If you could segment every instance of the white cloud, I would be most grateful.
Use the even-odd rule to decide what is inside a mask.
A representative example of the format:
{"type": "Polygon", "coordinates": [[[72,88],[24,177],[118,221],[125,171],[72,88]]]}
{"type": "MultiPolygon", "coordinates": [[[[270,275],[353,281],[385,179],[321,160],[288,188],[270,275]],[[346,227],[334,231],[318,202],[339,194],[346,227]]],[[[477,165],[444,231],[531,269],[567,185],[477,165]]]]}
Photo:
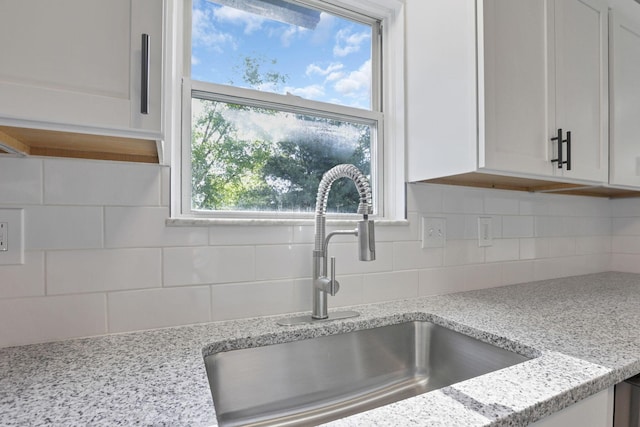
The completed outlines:
{"type": "Polygon", "coordinates": [[[335,81],[343,78],[345,74],[344,72],[332,72],[326,77],[326,81],[329,82],[335,81]]]}
{"type": "Polygon", "coordinates": [[[307,99],[318,100],[325,95],[325,91],[322,85],[315,84],[309,86],[298,88],[289,87],[285,88],[285,92],[307,99]]]}
{"type": "Polygon", "coordinates": [[[309,30],[305,28],[295,26],[291,26],[285,30],[280,36],[281,44],[285,47],[289,47],[293,39],[297,37],[301,37],[305,35],[309,30]]]}
{"type": "Polygon", "coordinates": [[[365,96],[368,96],[371,84],[371,61],[367,60],[358,70],[350,72],[347,76],[337,81],[334,85],[334,89],[343,96],[357,98],[365,96]]]}
{"type": "Polygon", "coordinates": [[[330,63],[325,69],[315,64],[311,64],[307,66],[305,74],[308,76],[314,75],[327,76],[332,74],[342,69],[344,65],[340,63],[330,63]]]}
{"type": "Polygon", "coordinates": [[[220,32],[215,28],[213,15],[210,10],[194,9],[192,16],[192,38],[195,45],[207,47],[213,49],[218,52],[222,52],[223,45],[231,45],[233,48],[234,42],[232,35],[226,33],[220,32]]]}
{"type": "Polygon", "coordinates": [[[337,21],[336,17],[325,12],[320,12],[320,20],[315,29],[312,33],[312,43],[316,45],[325,45],[331,42],[331,40],[335,32],[334,28],[337,21]]]}
{"type": "Polygon", "coordinates": [[[350,29],[345,28],[338,31],[335,37],[336,43],[333,49],[334,56],[343,57],[355,52],[359,51],[364,41],[370,39],[370,34],[364,32],[352,34],[350,29]]]}
{"type": "Polygon", "coordinates": [[[225,6],[223,6],[214,10],[214,17],[222,22],[227,22],[236,25],[244,26],[244,34],[250,34],[260,29],[266,18],[237,9],[225,6]]]}

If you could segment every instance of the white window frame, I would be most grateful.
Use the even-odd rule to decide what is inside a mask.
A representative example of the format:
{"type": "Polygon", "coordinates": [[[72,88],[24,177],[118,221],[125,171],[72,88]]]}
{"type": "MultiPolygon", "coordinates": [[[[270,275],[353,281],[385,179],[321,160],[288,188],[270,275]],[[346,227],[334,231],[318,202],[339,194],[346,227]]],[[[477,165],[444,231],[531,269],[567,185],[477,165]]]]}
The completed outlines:
{"type": "MultiPolygon", "coordinates": [[[[231,212],[217,211],[203,215],[191,211],[189,193],[183,190],[185,185],[190,185],[190,159],[185,159],[185,152],[189,153],[191,141],[191,90],[211,91],[230,97],[246,95],[254,90],[209,83],[195,82],[181,76],[190,74],[184,59],[185,51],[190,51],[190,37],[184,37],[184,14],[191,11],[191,0],[169,0],[166,18],[165,90],[167,101],[165,116],[166,129],[165,151],[170,153],[171,217],[192,224],[260,222],[269,223],[295,223],[312,220],[312,214],[299,215],[291,213],[262,213],[235,211],[231,212]]],[[[382,85],[381,100],[372,99],[373,108],[379,101],[383,116],[377,111],[358,110],[359,117],[370,117],[381,121],[378,130],[382,135],[383,145],[375,157],[378,163],[372,166],[372,176],[375,169],[380,179],[371,184],[379,197],[377,219],[400,220],[406,218],[405,196],[404,85],[404,0],[303,0],[311,5],[329,6],[331,12],[342,9],[353,11],[380,21],[382,30],[382,85]]],[[[352,117],[351,108],[313,101],[304,100],[304,106],[313,108],[312,114],[325,111],[334,116],[344,114],[344,120],[352,117]]],[[[275,104],[296,105],[296,97],[270,93],[260,92],[260,96],[275,104]]]]}

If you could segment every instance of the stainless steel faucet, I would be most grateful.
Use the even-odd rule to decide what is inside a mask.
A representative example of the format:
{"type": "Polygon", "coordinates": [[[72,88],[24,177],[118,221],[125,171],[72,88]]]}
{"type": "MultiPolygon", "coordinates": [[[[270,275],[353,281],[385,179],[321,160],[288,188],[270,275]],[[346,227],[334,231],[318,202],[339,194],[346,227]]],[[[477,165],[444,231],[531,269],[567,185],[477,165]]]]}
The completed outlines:
{"type": "Polygon", "coordinates": [[[334,312],[329,316],[327,305],[328,294],[335,295],[339,289],[339,283],[336,279],[335,257],[331,257],[331,274],[328,273],[328,247],[330,239],[336,235],[355,235],[358,239],[359,260],[364,261],[375,261],[375,244],[374,221],[367,217],[373,213],[371,190],[369,182],[359,169],[349,164],[342,164],[334,167],[324,174],[319,185],[316,200],[315,223],[315,246],[313,252],[312,297],[312,315],[282,319],[277,322],[282,325],[288,325],[327,320],[334,320],[358,316],[358,312],[352,311],[334,312]],[[342,177],[351,179],[355,184],[360,197],[357,213],[363,215],[363,219],[359,221],[356,228],[352,230],[337,230],[326,235],[326,207],[330,188],[334,181],[342,177]]]}

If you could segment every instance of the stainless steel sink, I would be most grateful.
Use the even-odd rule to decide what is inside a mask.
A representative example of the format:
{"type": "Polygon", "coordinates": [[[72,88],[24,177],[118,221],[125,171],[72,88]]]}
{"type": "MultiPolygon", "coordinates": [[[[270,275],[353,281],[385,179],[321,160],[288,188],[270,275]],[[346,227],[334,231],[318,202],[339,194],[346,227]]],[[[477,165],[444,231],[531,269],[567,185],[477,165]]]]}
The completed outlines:
{"type": "Polygon", "coordinates": [[[522,362],[528,358],[428,322],[415,321],[400,324],[274,345],[216,353],[204,358],[219,426],[249,425],[253,426],[274,425],[299,426],[323,423],[387,404],[522,362]]]}

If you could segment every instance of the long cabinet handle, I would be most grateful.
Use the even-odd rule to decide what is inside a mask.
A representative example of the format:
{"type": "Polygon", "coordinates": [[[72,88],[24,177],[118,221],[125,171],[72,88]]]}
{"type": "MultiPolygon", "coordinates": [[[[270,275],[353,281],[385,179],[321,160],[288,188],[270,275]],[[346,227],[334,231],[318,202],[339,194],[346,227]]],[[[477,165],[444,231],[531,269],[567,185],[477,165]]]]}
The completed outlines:
{"type": "Polygon", "coordinates": [[[150,87],[149,84],[150,62],[150,36],[147,34],[142,34],[141,42],[141,111],[140,109],[141,114],[149,114],[149,91],[150,87]]]}
{"type": "Polygon", "coordinates": [[[571,170],[571,131],[567,131],[566,135],[566,139],[565,141],[567,145],[567,158],[566,160],[567,170],[571,170]]]}
{"type": "Polygon", "coordinates": [[[571,170],[571,131],[566,131],[566,139],[563,138],[563,130],[558,128],[556,137],[551,138],[551,141],[557,141],[557,158],[551,160],[551,162],[555,163],[557,162],[559,170],[563,168],[563,165],[566,165],[566,170],[571,170]],[[563,155],[563,143],[567,143],[567,153],[566,160],[564,160],[563,155]]]}
{"type": "Polygon", "coordinates": [[[557,162],[559,170],[560,169],[562,169],[563,159],[563,151],[562,147],[563,137],[563,130],[558,128],[557,132],[557,136],[552,138],[551,137],[551,141],[557,141],[557,157],[556,159],[552,159],[551,162],[557,162]]]}

